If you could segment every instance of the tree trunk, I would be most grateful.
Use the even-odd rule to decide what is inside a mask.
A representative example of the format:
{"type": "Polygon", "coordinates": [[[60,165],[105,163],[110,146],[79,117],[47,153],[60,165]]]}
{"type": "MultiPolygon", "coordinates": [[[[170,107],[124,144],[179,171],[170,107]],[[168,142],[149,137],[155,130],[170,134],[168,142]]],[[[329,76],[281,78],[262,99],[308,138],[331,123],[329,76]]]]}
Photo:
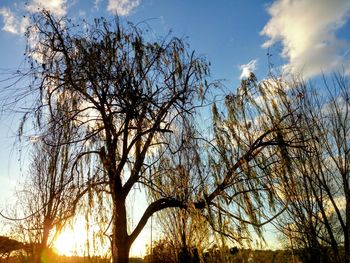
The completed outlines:
{"type": "MultiPolygon", "coordinates": [[[[344,231],[344,247],[345,261],[346,263],[350,263],[350,224],[350,199],[347,195],[346,198],[346,227],[344,231]]],[[[346,191],[346,195],[347,194],[349,194],[347,189],[346,191]]]]}
{"type": "Polygon", "coordinates": [[[42,238],[41,242],[38,246],[35,252],[35,257],[34,255],[35,261],[37,263],[44,263],[43,254],[47,248],[47,246],[49,235],[51,229],[50,225],[52,224],[46,220],[44,220],[44,226],[42,238]]]}
{"type": "Polygon", "coordinates": [[[112,263],[129,263],[129,254],[130,246],[129,237],[127,231],[127,218],[126,213],[125,200],[119,200],[115,200],[114,205],[114,220],[113,224],[112,245],[112,263]]]}

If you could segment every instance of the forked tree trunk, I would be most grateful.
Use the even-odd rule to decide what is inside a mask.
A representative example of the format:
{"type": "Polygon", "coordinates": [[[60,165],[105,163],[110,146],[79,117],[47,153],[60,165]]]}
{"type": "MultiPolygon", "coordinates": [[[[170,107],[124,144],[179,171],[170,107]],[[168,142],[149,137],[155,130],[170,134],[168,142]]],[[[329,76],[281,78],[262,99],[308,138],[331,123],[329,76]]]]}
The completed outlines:
{"type": "Polygon", "coordinates": [[[127,231],[127,217],[126,213],[125,200],[119,200],[121,201],[116,200],[114,204],[114,218],[113,223],[112,246],[112,263],[129,263],[129,249],[130,251],[129,237],[127,231]]]}

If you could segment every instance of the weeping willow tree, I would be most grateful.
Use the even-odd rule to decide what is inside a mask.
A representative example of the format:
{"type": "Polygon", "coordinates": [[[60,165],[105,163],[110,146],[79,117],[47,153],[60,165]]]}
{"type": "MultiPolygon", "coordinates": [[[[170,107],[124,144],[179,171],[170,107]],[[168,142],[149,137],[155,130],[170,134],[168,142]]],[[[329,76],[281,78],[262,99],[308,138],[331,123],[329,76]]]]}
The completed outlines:
{"type": "MultiPolygon", "coordinates": [[[[259,233],[259,228],[270,215],[264,213],[266,207],[273,209],[273,198],[276,175],[288,176],[288,148],[299,147],[298,140],[289,135],[293,125],[286,125],[291,110],[280,101],[274,101],[269,86],[280,85],[272,82],[257,83],[253,75],[242,83],[237,92],[226,97],[225,113],[221,113],[215,104],[213,108],[213,140],[207,140],[208,154],[201,154],[203,144],[187,143],[198,135],[189,124],[210,85],[206,81],[209,69],[206,60],[188,51],[185,43],[177,38],[151,39],[142,28],[131,25],[125,26],[117,19],[110,22],[104,19],[96,19],[94,25],[83,21],[81,26],[66,18],[55,19],[49,12],[44,11],[35,17],[27,34],[29,42],[26,54],[31,69],[23,76],[31,76],[26,92],[31,94],[34,101],[26,116],[32,116],[38,125],[46,114],[55,116],[53,109],[63,101],[66,106],[64,113],[50,119],[58,127],[70,124],[74,131],[69,136],[62,139],[57,145],[68,145],[76,150],[71,162],[72,175],[77,185],[86,187],[86,193],[93,189],[104,194],[110,213],[110,228],[106,229],[111,241],[112,262],[128,262],[130,247],[152,215],[167,208],[201,211],[214,230],[237,241],[241,241],[249,231],[247,223],[254,225],[259,233]],[[135,187],[141,186],[153,194],[152,199],[135,227],[131,229],[127,214],[127,198],[135,187]],[[192,165],[192,169],[184,169],[182,158],[187,158],[185,165],[192,165]],[[176,155],[182,151],[187,151],[188,155],[176,155]],[[185,135],[179,137],[180,143],[175,139],[178,134],[185,135]]],[[[90,198],[91,207],[96,199],[90,198]]],[[[281,86],[278,92],[284,92],[281,86]]]]}
{"type": "MultiPolygon", "coordinates": [[[[73,157],[77,154],[79,149],[71,147],[69,144],[61,144],[62,141],[69,139],[74,132],[74,128],[69,122],[62,125],[52,122],[53,118],[60,118],[66,113],[65,108],[65,103],[59,103],[51,108],[51,115],[45,114],[40,123],[32,128],[42,135],[30,137],[30,152],[29,160],[30,165],[23,182],[19,182],[19,187],[17,191],[17,202],[15,216],[7,216],[3,214],[1,215],[14,223],[13,232],[27,244],[27,250],[31,251],[32,261],[36,263],[45,262],[45,255],[49,253],[49,248],[52,248],[53,243],[63,228],[75,214],[79,200],[86,190],[82,188],[72,174],[72,163],[73,157]]],[[[20,134],[25,130],[21,129],[20,134]]]]}
{"type": "MultiPolygon", "coordinates": [[[[57,19],[44,10],[42,13],[34,17],[33,24],[28,31],[28,49],[26,53],[30,68],[26,76],[31,76],[29,90],[34,100],[33,107],[28,111],[38,124],[46,114],[52,115],[54,107],[63,102],[67,107],[64,114],[50,120],[58,127],[70,124],[74,129],[70,136],[62,139],[57,145],[67,145],[78,150],[71,161],[72,173],[77,185],[92,189],[97,193],[103,193],[106,200],[101,207],[108,206],[105,211],[110,211],[110,227],[106,231],[106,235],[110,236],[112,257],[113,262],[128,262],[128,256],[131,245],[144,227],[151,215],[165,208],[183,206],[182,202],[173,197],[157,199],[149,205],[134,229],[129,226],[126,201],[133,189],[141,184],[148,188],[153,188],[144,181],[148,173],[152,177],[151,168],[158,162],[153,153],[166,143],[165,137],[171,136],[176,127],[193,114],[195,107],[201,103],[201,98],[208,87],[205,78],[208,73],[207,63],[192,52],[188,52],[184,42],[179,38],[149,39],[143,29],[129,24],[125,26],[117,19],[110,22],[104,19],[96,19],[94,24],[83,23],[77,25],[67,18],[57,19]]],[[[91,208],[97,199],[89,198],[91,208]]],[[[39,136],[46,137],[45,133],[39,136]]]]}
{"type": "MultiPolygon", "coordinates": [[[[190,132],[178,131],[182,147],[176,152],[169,150],[162,153],[159,171],[162,173],[152,181],[159,187],[152,193],[157,197],[169,198],[174,196],[184,204],[185,213],[165,210],[160,219],[164,221],[164,231],[173,236],[184,248],[188,239],[183,238],[196,232],[196,229],[191,229],[191,221],[211,226],[211,232],[201,232],[205,240],[205,235],[212,236],[213,230],[225,245],[227,238],[240,245],[249,244],[252,237],[251,232],[252,228],[262,238],[262,226],[272,221],[285,210],[286,206],[281,208],[277,202],[281,187],[281,182],[286,182],[291,173],[291,149],[304,149],[303,136],[296,136],[295,130],[299,124],[294,115],[298,105],[292,102],[298,98],[291,96],[288,85],[279,79],[273,78],[258,82],[252,73],[249,78],[244,80],[234,93],[227,94],[223,106],[215,102],[212,108],[212,138],[208,135],[204,137],[194,130],[190,132]],[[186,224],[181,224],[183,217],[187,220],[186,224]],[[185,230],[194,231],[189,234],[185,230]],[[200,217],[197,216],[200,209],[200,217]],[[172,224],[168,222],[178,222],[172,224]]],[[[190,240],[191,244],[195,244],[194,240],[190,240]]]]}
{"type": "MultiPolygon", "coordinates": [[[[147,182],[153,185],[152,191],[148,193],[150,201],[160,198],[167,198],[174,197],[184,204],[179,208],[169,208],[157,214],[156,222],[160,227],[162,234],[162,240],[155,244],[162,244],[169,247],[168,256],[170,262],[190,262],[194,257],[203,256],[205,249],[209,247],[210,243],[210,236],[214,232],[210,231],[210,226],[200,209],[196,209],[196,201],[199,201],[202,197],[200,192],[202,188],[200,175],[203,171],[204,165],[201,152],[201,141],[199,138],[194,125],[194,120],[190,120],[181,126],[182,128],[175,131],[175,136],[169,137],[169,145],[173,146],[161,152],[163,156],[159,156],[160,161],[155,168],[155,172],[153,178],[147,178],[147,182]]],[[[154,254],[150,251],[151,256],[154,254]]]]}
{"type": "Polygon", "coordinates": [[[340,73],[336,73],[331,76],[324,76],[323,82],[317,84],[307,83],[299,80],[295,81],[293,92],[298,98],[297,102],[299,106],[295,113],[295,118],[299,119],[300,124],[295,132],[296,136],[304,137],[306,152],[295,148],[291,153],[293,157],[292,162],[293,174],[282,185],[282,196],[281,203],[289,202],[287,213],[276,222],[280,230],[294,248],[302,250],[305,261],[324,262],[350,262],[350,251],[349,226],[350,219],[349,172],[349,147],[350,123],[349,114],[350,106],[349,101],[350,91],[349,78],[340,73]]]}
{"type": "Polygon", "coordinates": [[[242,80],[241,84],[234,93],[226,95],[224,105],[214,104],[212,108],[213,124],[213,138],[210,144],[210,152],[207,157],[207,171],[201,175],[203,188],[201,190],[203,198],[207,201],[206,216],[214,231],[240,244],[249,243],[251,239],[251,228],[262,238],[262,226],[271,221],[284,211],[284,207],[279,210],[276,205],[276,198],[280,181],[287,178],[291,172],[290,165],[290,150],[294,148],[303,148],[303,138],[295,135],[294,131],[299,123],[294,118],[293,99],[288,94],[288,85],[279,79],[271,78],[258,82],[253,73],[247,79],[242,80]]]}

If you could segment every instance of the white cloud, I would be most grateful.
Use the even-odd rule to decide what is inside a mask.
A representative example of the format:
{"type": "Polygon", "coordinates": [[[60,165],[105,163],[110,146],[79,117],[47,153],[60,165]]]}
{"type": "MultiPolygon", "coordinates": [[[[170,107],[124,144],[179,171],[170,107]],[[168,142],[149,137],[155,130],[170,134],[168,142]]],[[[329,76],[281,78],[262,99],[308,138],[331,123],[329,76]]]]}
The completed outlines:
{"type": "Polygon", "coordinates": [[[140,0],[109,0],[108,3],[107,10],[111,12],[116,13],[121,16],[126,16],[130,14],[140,3],[140,0]]]}
{"type": "Polygon", "coordinates": [[[312,0],[277,0],[267,9],[271,17],[268,23],[266,24],[261,33],[269,38],[262,46],[266,48],[280,41],[283,48],[281,55],[288,60],[288,64],[283,66],[283,71],[296,74],[302,73],[304,77],[310,77],[319,74],[321,71],[326,72],[339,69],[343,66],[350,71],[350,63],[343,59],[350,47],[350,44],[344,40],[337,38],[336,34],[337,30],[345,24],[350,14],[350,0],[320,0],[316,1],[312,0]]]}
{"type": "Polygon", "coordinates": [[[8,8],[0,8],[0,15],[3,17],[4,25],[2,29],[7,32],[14,34],[23,34],[26,30],[26,29],[29,24],[29,19],[25,17],[19,18],[8,8]]]}
{"type": "Polygon", "coordinates": [[[257,59],[253,59],[255,60],[252,60],[246,64],[240,65],[240,67],[239,67],[241,71],[240,79],[248,78],[252,72],[256,69],[257,65],[257,59]]]}
{"type": "Polygon", "coordinates": [[[34,13],[39,11],[43,9],[45,9],[49,11],[53,14],[57,16],[62,16],[66,15],[67,11],[67,1],[65,0],[33,0],[27,5],[27,10],[34,13]]]}
{"type": "MultiPolygon", "coordinates": [[[[2,29],[7,32],[14,34],[23,34],[26,30],[29,25],[29,18],[21,15],[20,16],[21,10],[19,10],[17,5],[14,5],[16,12],[12,12],[9,8],[4,7],[0,8],[0,16],[3,16],[4,25],[2,29]]],[[[67,11],[67,0],[31,0],[26,6],[26,11],[30,13],[35,13],[45,9],[49,11],[54,15],[58,16],[62,16],[66,15],[67,11]]]]}
{"type": "Polygon", "coordinates": [[[4,25],[3,30],[14,34],[17,34],[17,28],[16,23],[17,23],[16,19],[14,15],[9,9],[5,8],[1,8],[0,11],[0,13],[3,17],[4,25]]]}
{"type": "Polygon", "coordinates": [[[99,8],[99,7],[101,0],[95,0],[94,5],[94,9],[98,10],[99,8]]]}

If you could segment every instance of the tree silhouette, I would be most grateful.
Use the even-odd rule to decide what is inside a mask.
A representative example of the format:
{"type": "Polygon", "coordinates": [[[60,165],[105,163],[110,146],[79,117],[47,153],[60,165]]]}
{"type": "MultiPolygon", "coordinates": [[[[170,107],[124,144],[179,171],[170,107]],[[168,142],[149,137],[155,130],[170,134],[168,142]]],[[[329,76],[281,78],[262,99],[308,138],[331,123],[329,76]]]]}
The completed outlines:
{"type": "Polygon", "coordinates": [[[292,164],[293,173],[283,184],[284,197],[280,202],[289,202],[287,214],[279,220],[279,226],[282,231],[291,241],[295,247],[304,249],[306,256],[318,262],[341,262],[344,247],[345,262],[350,262],[350,244],[349,237],[350,225],[346,222],[350,220],[349,187],[349,138],[350,132],[349,106],[350,87],[348,83],[348,78],[339,73],[333,75],[331,80],[324,78],[324,83],[320,85],[326,89],[323,94],[318,92],[318,87],[297,80],[292,91],[297,99],[298,108],[293,115],[300,120],[300,124],[294,133],[304,137],[306,152],[295,149],[291,152],[293,157],[292,164]]]}
{"type": "Polygon", "coordinates": [[[110,23],[103,19],[97,19],[94,25],[86,25],[78,28],[67,20],[57,20],[46,11],[35,18],[35,22],[28,32],[30,38],[34,33],[38,38],[38,43],[28,45],[27,55],[32,67],[31,71],[34,76],[31,87],[40,94],[41,101],[37,102],[39,106],[35,112],[39,120],[43,113],[52,115],[52,109],[57,105],[64,102],[67,108],[66,113],[51,120],[61,126],[70,123],[76,131],[71,137],[61,139],[60,145],[68,144],[85,150],[76,156],[73,166],[75,171],[79,171],[80,167],[84,166],[86,170],[91,169],[93,176],[82,179],[98,181],[98,175],[106,179],[105,189],[110,195],[113,205],[111,245],[114,262],[127,262],[130,247],[152,214],[167,207],[179,206],[183,204],[173,198],[162,198],[153,202],[147,209],[135,229],[129,234],[125,201],[135,184],[142,183],[150,165],[157,160],[152,160],[152,152],[157,150],[159,146],[167,142],[165,138],[184,120],[193,113],[195,106],[193,102],[205,89],[204,77],[208,69],[205,61],[186,51],[184,43],[178,38],[165,39],[150,43],[146,41],[140,28],[133,26],[124,29],[118,20],[110,23]],[[88,155],[90,162],[85,161],[88,155]]]}
{"type": "Polygon", "coordinates": [[[17,216],[11,216],[6,218],[14,222],[14,231],[28,246],[33,245],[32,250],[33,262],[42,262],[42,255],[50,247],[57,236],[70,218],[74,216],[79,201],[88,189],[82,185],[77,184],[77,180],[71,175],[72,163],[72,156],[76,156],[78,150],[73,148],[68,144],[61,144],[61,142],[68,139],[74,132],[70,124],[59,125],[51,120],[65,114],[64,103],[51,108],[51,114],[41,120],[41,124],[35,128],[40,136],[31,138],[32,143],[30,166],[26,177],[17,192],[17,216]]]}
{"type": "Polygon", "coordinates": [[[209,244],[209,239],[213,237],[213,233],[210,229],[210,225],[203,214],[193,206],[193,201],[201,196],[202,185],[200,178],[200,174],[204,169],[204,164],[202,159],[205,155],[200,152],[202,149],[198,134],[196,135],[195,129],[193,123],[187,123],[187,128],[183,130],[175,130],[171,145],[179,151],[164,153],[163,151],[158,166],[155,170],[157,174],[153,177],[152,181],[150,177],[148,182],[157,187],[148,192],[150,200],[156,200],[160,198],[168,198],[174,196],[179,200],[190,205],[185,208],[173,208],[164,210],[157,214],[156,221],[161,229],[164,239],[161,243],[167,245],[174,261],[187,262],[179,258],[193,257],[193,251],[202,255],[204,250],[209,244]]]}
{"type": "Polygon", "coordinates": [[[29,112],[33,114],[35,122],[39,123],[46,114],[54,116],[51,120],[58,127],[69,124],[74,131],[71,136],[62,138],[58,145],[69,145],[77,150],[71,166],[78,185],[101,189],[111,202],[111,249],[113,262],[128,262],[129,248],[152,215],[167,208],[196,209],[201,210],[215,231],[238,241],[247,230],[246,223],[253,224],[257,229],[262,224],[263,210],[266,204],[263,200],[269,200],[272,208],[274,180],[270,175],[278,171],[284,175],[288,174],[288,147],[299,147],[297,140],[287,138],[292,127],[284,125],[290,114],[287,108],[279,108],[275,103],[262,105],[257,102],[258,96],[266,94],[265,85],[258,84],[253,74],[244,81],[236,93],[226,96],[227,117],[219,112],[217,106],[213,106],[213,123],[215,139],[207,145],[211,150],[210,154],[197,154],[193,164],[199,163],[198,168],[189,174],[191,184],[184,185],[184,180],[175,180],[173,184],[169,183],[171,176],[181,178],[181,166],[167,161],[178,152],[190,150],[184,146],[188,138],[196,137],[198,133],[188,131],[190,121],[210,85],[206,81],[209,69],[205,60],[188,51],[184,42],[177,38],[151,39],[140,26],[129,25],[125,26],[117,19],[111,22],[99,18],[91,25],[83,21],[82,25],[73,24],[68,18],[57,19],[44,10],[34,18],[34,22],[27,32],[28,40],[27,58],[31,66],[28,75],[32,76],[29,90],[35,101],[29,112]],[[133,188],[139,185],[159,194],[148,206],[134,229],[130,229],[127,217],[126,200],[133,188]],[[65,114],[55,115],[53,109],[63,103],[65,114]],[[185,134],[178,143],[173,143],[176,133],[185,134]],[[232,227],[238,219],[239,224],[232,227]]]}
{"type": "Polygon", "coordinates": [[[5,257],[8,261],[8,257],[9,259],[11,253],[14,251],[24,248],[24,244],[18,241],[5,236],[0,236],[0,258],[4,258],[5,257]]]}

